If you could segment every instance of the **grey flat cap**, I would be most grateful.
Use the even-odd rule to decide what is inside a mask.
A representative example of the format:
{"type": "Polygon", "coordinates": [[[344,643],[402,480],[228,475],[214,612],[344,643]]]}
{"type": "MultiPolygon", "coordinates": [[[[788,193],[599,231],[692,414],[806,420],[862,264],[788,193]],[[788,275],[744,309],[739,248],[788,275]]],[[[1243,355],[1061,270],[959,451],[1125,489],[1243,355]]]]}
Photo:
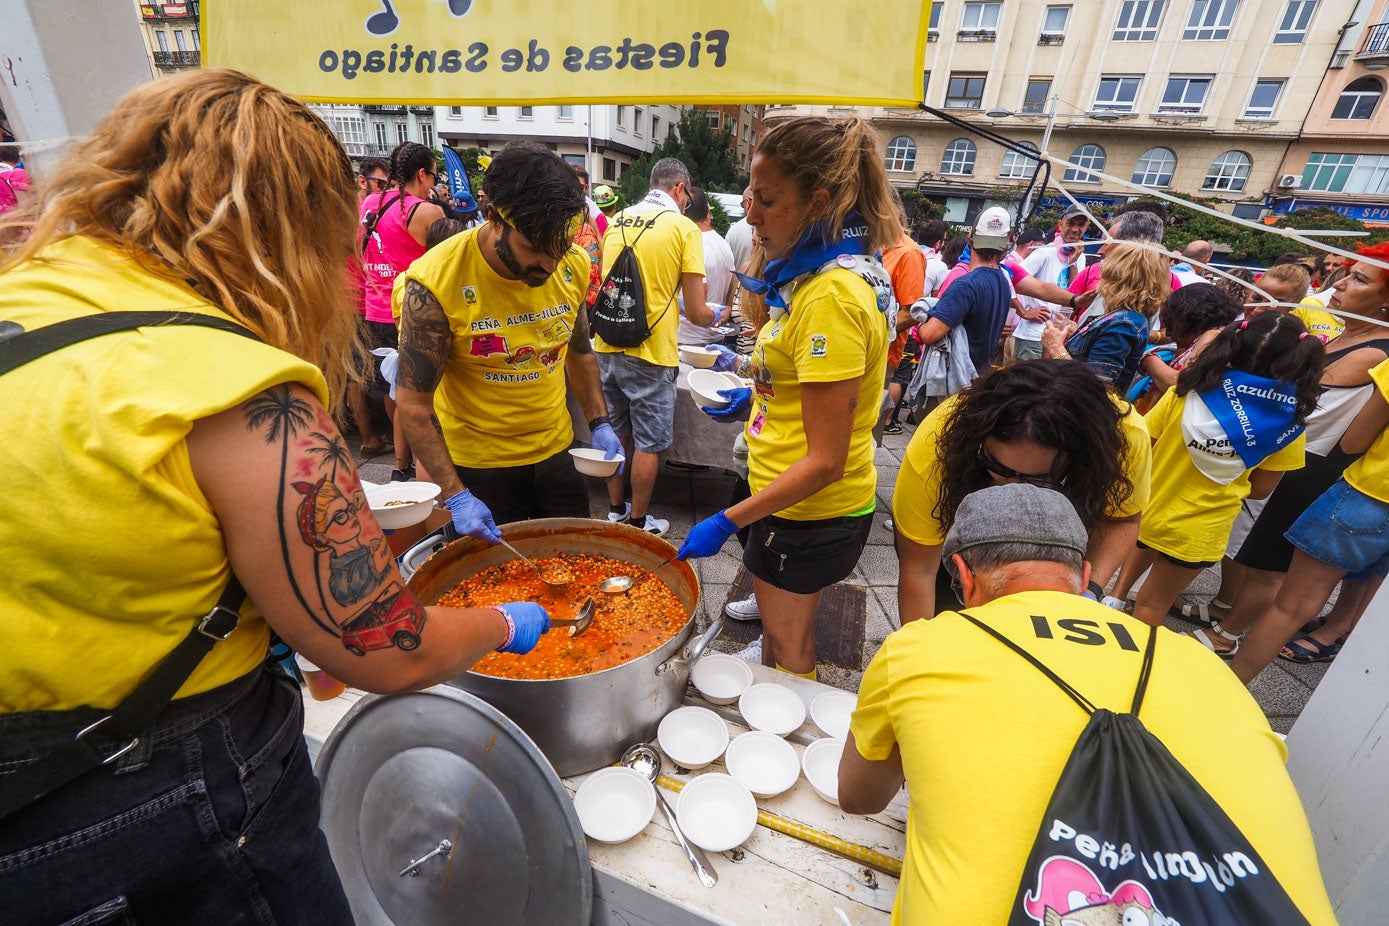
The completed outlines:
{"type": "Polygon", "coordinates": [[[1068,549],[1084,556],[1088,541],[1088,532],[1071,502],[1058,491],[1027,484],[1019,483],[987,487],[967,495],[958,507],[953,524],[944,541],[942,554],[947,563],[952,555],[983,544],[1006,543],[1023,543],[1068,549]]]}

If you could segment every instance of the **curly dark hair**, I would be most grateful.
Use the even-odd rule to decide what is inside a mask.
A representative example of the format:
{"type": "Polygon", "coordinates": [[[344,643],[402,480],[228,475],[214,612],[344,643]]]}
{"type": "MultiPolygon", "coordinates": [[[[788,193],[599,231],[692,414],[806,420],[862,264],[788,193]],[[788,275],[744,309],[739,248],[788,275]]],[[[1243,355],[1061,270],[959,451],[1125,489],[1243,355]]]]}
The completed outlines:
{"type": "Polygon", "coordinates": [[[575,220],[586,208],[583,189],[573,170],[558,154],[537,143],[512,143],[495,156],[484,177],[481,189],[488,197],[487,216],[495,214],[526,238],[534,248],[556,259],[562,258],[571,247],[577,227],[575,220]]]}
{"type": "Polygon", "coordinates": [[[1229,325],[1242,311],[1242,306],[1227,292],[1215,285],[1208,283],[1195,283],[1183,286],[1170,294],[1161,310],[1162,326],[1179,345],[1186,346],[1207,331],[1229,325]]]}
{"type": "Polygon", "coordinates": [[[1234,369],[1275,380],[1293,386],[1297,396],[1294,418],[1296,425],[1303,425],[1316,406],[1323,389],[1320,382],[1325,362],[1325,349],[1319,337],[1309,335],[1301,321],[1292,314],[1270,311],[1239,323],[1228,325],[1205,349],[1194,362],[1179,373],[1175,389],[1179,397],[1194,392],[1199,393],[1218,388],[1227,370],[1234,369]]]}
{"type": "Polygon", "coordinates": [[[1000,441],[1029,440],[1060,451],[1057,458],[1059,489],[1072,503],[1088,529],[1120,507],[1134,491],[1126,472],[1128,444],[1122,424],[1124,413],[1111,397],[1104,382],[1084,364],[1069,360],[1035,360],[994,371],[963,392],[939,435],[938,456],[942,470],[940,495],[934,514],[948,531],[959,505],[966,495],[993,484],[992,476],[979,460],[979,452],[988,437],[1000,441]]]}

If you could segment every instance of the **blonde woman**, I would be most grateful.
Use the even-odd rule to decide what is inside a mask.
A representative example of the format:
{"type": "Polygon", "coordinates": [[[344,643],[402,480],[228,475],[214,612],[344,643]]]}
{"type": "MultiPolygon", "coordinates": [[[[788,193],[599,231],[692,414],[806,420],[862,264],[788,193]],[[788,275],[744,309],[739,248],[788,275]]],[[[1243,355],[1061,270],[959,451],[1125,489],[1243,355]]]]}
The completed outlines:
{"type": "Polygon", "coordinates": [[[0,374],[0,399],[13,413],[0,454],[0,478],[14,487],[0,531],[6,578],[0,589],[0,904],[16,922],[348,923],[352,918],[318,823],[319,792],[305,752],[299,687],[265,662],[272,629],[309,660],[351,685],[385,693],[423,687],[452,677],[493,648],[531,646],[549,619],[532,603],[466,611],[424,607],[406,590],[364,496],[352,457],[326,408],[352,367],[357,316],[347,281],[358,213],[352,167],[330,129],[298,100],[232,70],[207,69],[146,84],[126,96],[9,224],[30,234],[0,268],[0,323],[7,360],[37,331],[110,322],[122,312],[174,315],[174,321],[89,337],[0,374]],[[172,684],[154,693],[148,679],[167,672],[172,684]],[[193,646],[191,661],[170,657],[193,646]]]}
{"type": "Polygon", "coordinates": [[[1118,243],[1108,251],[1101,266],[1099,290],[1106,313],[1077,329],[1072,322],[1064,327],[1048,325],[1043,334],[1043,355],[1051,360],[1072,358],[1083,361],[1120,393],[1125,393],[1137,370],[1147,345],[1152,320],[1158,313],[1171,291],[1170,261],[1165,254],[1130,244],[1118,243]]]}

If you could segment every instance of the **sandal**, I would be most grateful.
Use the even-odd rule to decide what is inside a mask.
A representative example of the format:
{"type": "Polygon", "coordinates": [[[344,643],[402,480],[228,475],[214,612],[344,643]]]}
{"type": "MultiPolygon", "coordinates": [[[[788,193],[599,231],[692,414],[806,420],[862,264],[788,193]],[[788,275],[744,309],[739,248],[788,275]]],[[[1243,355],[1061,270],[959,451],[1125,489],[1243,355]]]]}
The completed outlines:
{"type": "Polygon", "coordinates": [[[1226,632],[1217,620],[1207,629],[1198,629],[1186,633],[1223,659],[1231,659],[1236,655],[1245,634],[1234,635],[1226,632]],[[1217,645],[1214,637],[1218,637],[1230,645],[1228,649],[1217,645]]]}
{"type": "Polygon", "coordinates": [[[1218,610],[1228,615],[1230,607],[1217,599],[1213,599],[1208,603],[1186,604],[1170,609],[1169,613],[1173,616],[1181,617],[1189,621],[1209,627],[1213,626],[1220,615],[1214,612],[1218,610]]]}
{"type": "Polygon", "coordinates": [[[1340,651],[1343,645],[1341,641],[1326,645],[1305,634],[1299,634],[1279,651],[1279,658],[1299,664],[1308,664],[1332,661],[1340,651]]]}
{"type": "Polygon", "coordinates": [[[369,459],[383,455],[394,450],[392,442],[383,440],[373,444],[363,444],[360,449],[361,454],[365,459],[369,459]]]}

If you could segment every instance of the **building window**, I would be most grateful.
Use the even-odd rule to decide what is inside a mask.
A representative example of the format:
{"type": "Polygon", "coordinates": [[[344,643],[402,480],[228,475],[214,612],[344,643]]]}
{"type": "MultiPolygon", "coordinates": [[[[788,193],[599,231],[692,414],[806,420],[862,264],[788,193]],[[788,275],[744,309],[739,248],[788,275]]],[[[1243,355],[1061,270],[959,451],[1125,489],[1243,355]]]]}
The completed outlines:
{"type": "Polygon", "coordinates": [[[377,148],[384,150],[389,147],[386,124],[382,122],[377,122],[374,126],[377,148]]]}
{"type": "Polygon", "coordinates": [[[885,155],[884,165],[887,170],[894,171],[910,171],[914,169],[917,150],[917,144],[908,136],[897,136],[888,144],[885,155]]]}
{"type": "Polygon", "coordinates": [[[1002,4],[1001,2],[965,2],[960,30],[966,32],[996,33],[1002,4]]]}
{"type": "Polygon", "coordinates": [[[397,144],[402,144],[409,141],[408,128],[408,123],[404,121],[397,121],[395,125],[397,144]]]}
{"type": "Polygon", "coordinates": [[[941,173],[949,175],[973,175],[977,154],[976,146],[969,139],[960,138],[951,142],[946,146],[941,163],[941,173]]]}
{"type": "Polygon", "coordinates": [[[945,102],[945,108],[979,109],[981,105],[985,81],[985,75],[979,74],[965,74],[958,73],[950,75],[945,102]]]}
{"type": "Polygon", "coordinates": [[[642,107],[635,107],[633,111],[633,130],[635,136],[641,137],[644,126],[643,124],[644,118],[644,113],[642,107]]]}
{"type": "Polygon", "coordinates": [[[922,95],[923,101],[925,100],[929,89],[931,71],[927,70],[923,71],[922,84],[922,95]]]}
{"type": "Polygon", "coordinates": [[[653,115],[651,118],[651,138],[654,140],[660,140],[660,118],[653,115]]]}
{"type": "Polygon", "coordinates": [[[929,32],[939,34],[941,14],[945,3],[937,2],[933,2],[930,10],[928,28],[929,32]]]}
{"type": "Polygon", "coordinates": [[[200,51],[200,43],[199,30],[195,28],[190,30],[190,32],[194,49],[200,51]]]}
{"type": "Polygon", "coordinates": [[[1238,0],[1193,0],[1193,6],[1182,38],[1186,40],[1228,40],[1231,25],[1238,7],[1238,0]]]}
{"type": "Polygon", "coordinates": [[[616,124],[618,128],[626,128],[627,122],[627,107],[620,105],[617,107],[616,120],[616,124]]]}
{"type": "Polygon", "coordinates": [[[1252,165],[1250,157],[1245,153],[1231,150],[1223,153],[1212,162],[1202,185],[1202,190],[1238,192],[1244,190],[1252,165]]]}
{"type": "Polygon", "coordinates": [[[495,106],[484,107],[483,114],[484,118],[491,119],[496,119],[499,115],[499,108],[495,106]]]}
{"type": "Polygon", "coordinates": [[[574,116],[574,109],[572,105],[562,105],[558,107],[557,118],[561,120],[572,120],[574,116]]]}
{"type": "Polygon", "coordinates": [[[1064,6],[1050,5],[1046,7],[1041,33],[1043,36],[1054,37],[1064,36],[1071,10],[1069,5],[1064,6]]]}
{"type": "Polygon", "coordinates": [[[1156,147],[1148,150],[1139,158],[1131,178],[1133,183],[1150,187],[1165,187],[1169,185],[1176,165],[1176,157],[1172,151],[1164,147],[1156,147]]]}
{"type": "Polygon", "coordinates": [[[455,117],[462,116],[462,106],[454,106],[449,108],[449,115],[455,117]]]}
{"type": "Polygon", "coordinates": [[[167,34],[165,31],[160,30],[156,30],[155,35],[157,43],[161,52],[168,52],[169,48],[167,34]]]}
{"type": "MultiPolygon", "coordinates": [[[[1026,179],[1031,177],[1037,161],[1019,153],[1009,150],[1004,153],[999,175],[1000,177],[1010,179],[1026,179]]],[[[1037,145],[1024,141],[1018,145],[1034,152],[1038,151],[1037,145]]]]}
{"type": "Polygon", "coordinates": [[[1304,41],[1310,22],[1317,5],[1317,0],[1288,0],[1281,20],[1273,39],[1273,44],[1299,44],[1304,41]]]}
{"type": "Polygon", "coordinates": [[[188,50],[186,36],[184,30],[174,30],[174,35],[175,41],[178,51],[183,52],[187,52],[188,50]]]}
{"type": "Polygon", "coordinates": [[[1156,39],[1159,25],[1165,4],[1165,0],[1123,0],[1113,36],[1114,41],[1152,41],[1156,39]]]}
{"type": "Polygon", "coordinates": [[[1383,86],[1377,78],[1365,77],[1351,82],[1341,93],[1331,115],[1331,119],[1352,120],[1363,120],[1370,119],[1383,93],[1383,86]]]}
{"type": "Polygon", "coordinates": [[[1168,78],[1162,99],[1158,107],[1159,113],[1178,113],[1195,114],[1200,113],[1204,106],[1212,80],[1212,76],[1173,76],[1168,78]]]}
{"type": "Polygon", "coordinates": [[[520,106],[517,113],[518,119],[531,120],[534,116],[534,106],[520,106]]]}
{"type": "Polygon", "coordinates": [[[720,126],[722,117],[721,112],[709,110],[704,112],[704,116],[711,129],[717,130],[720,126]]]}
{"type": "Polygon", "coordinates": [[[1382,195],[1389,194],[1389,155],[1363,155],[1328,153],[1314,153],[1309,156],[1303,176],[1303,187],[1308,190],[1339,193],[1382,195]]]}
{"type": "Polygon", "coordinates": [[[1248,104],[1243,114],[1243,118],[1260,119],[1271,119],[1285,81],[1281,79],[1262,79],[1256,81],[1248,104]]]}
{"type": "Polygon", "coordinates": [[[1087,144],[1076,148],[1069,158],[1070,164],[1066,169],[1063,176],[1063,181],[1068,182],[1098,183],[1101,179],[1088,171],[1093,170],[1102,172],[1106,163],[1106,154],[1100,146],[1092,144],[1087,144]]]}
{"type": "Polygon", "coordinates": [[[1021,108],[1021,113],[1033,113],[1038,114],[1042,113],[1051,87],[1051,78],[1032,78],[1028,82],[1021,108]]]}
{"type": "Polygon", "coordinates": [[[613,181],[617,179],[617,165],[614,159],[605,157],[602,160],[603,169],[602,174],[604,181],[613,181]]]}
{"type": "Polygon", "coordinates": [[[434,148],[434,128],[431,122],[423,121],[418,124],[419,131],[420,143],[427,147],[434,148]]]}
{"type": "Polygon", "coordinates": [[[1118,112],[1134,112],[1141,76],[1103,75],[1100,80],[1093,107],[1095,111],[1118,112]]]}

